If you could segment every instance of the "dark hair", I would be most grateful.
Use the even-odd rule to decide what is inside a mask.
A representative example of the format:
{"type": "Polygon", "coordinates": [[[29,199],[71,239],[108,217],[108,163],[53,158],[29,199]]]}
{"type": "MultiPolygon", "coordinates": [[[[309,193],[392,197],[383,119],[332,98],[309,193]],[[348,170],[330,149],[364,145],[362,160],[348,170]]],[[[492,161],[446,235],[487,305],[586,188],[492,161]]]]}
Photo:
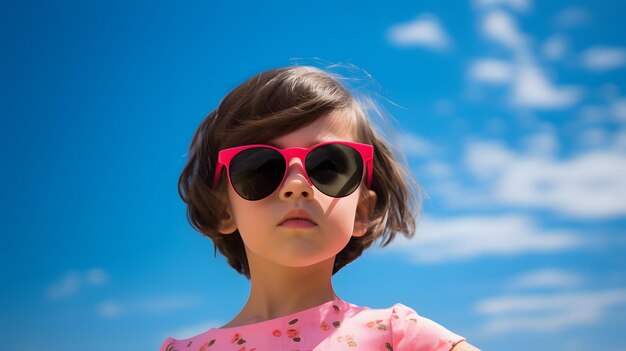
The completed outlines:
{"type": "Polygon", "coordinates": [[[219,189],[212,188],[217,156],[220,149],[247,144],[262,143],[297,130],[334,111],[340,111],[346,116],[353,119],[356,141],[374,145],[374,167],[371,189],[377,193],[376,203],[368,218],[366,234],[360,237],[352,237],[344,249],[336,255],[333,274],[355,259],[378,238],[382,239],[381,247],[388,245],[399,231],[409,238],[414,235],[416,217],[421,207],[421,194],[417,184],[406,170],[396,159],[387,145],[375,130],[366,113],[363,105],[334,76],[319,68],[307,66],[290,66],[269,70],[253,76],[230,92],[202,122],[196,131],[189,149],[189,158],[179,178],[178,189],[180,197],[187,205],[187,216],[190,223],[195,229],[212,240],[216,249],[227,258],[229,264],[238,272],[250,279],[250,274],[243,241],[238,231],[228,235],[221,234],[217,229],[220,223],[228,215],[222,199],[228,182],[222,180],[219,189]]]}

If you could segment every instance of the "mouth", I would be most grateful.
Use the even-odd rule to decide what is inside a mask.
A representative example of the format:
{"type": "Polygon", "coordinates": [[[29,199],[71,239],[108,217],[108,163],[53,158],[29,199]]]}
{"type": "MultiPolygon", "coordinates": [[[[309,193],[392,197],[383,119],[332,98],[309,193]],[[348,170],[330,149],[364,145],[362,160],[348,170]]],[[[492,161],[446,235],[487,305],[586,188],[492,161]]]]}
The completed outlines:
{"type": "Polygon", "coordinates": [[[288,212],[278,225],[279,227],[300,228],[308,228],[313,227],[317,225],[308,211],[307,211],[302,208],[295,208],[288,212]]]}
{"type": "Polygon", "coordinates": [[[297,228],[308,228],[312,227],[317,226],[317,224],[306,218],[290,218],[280,223],[282,224],[279,224],[280,227],[297,228]]]}

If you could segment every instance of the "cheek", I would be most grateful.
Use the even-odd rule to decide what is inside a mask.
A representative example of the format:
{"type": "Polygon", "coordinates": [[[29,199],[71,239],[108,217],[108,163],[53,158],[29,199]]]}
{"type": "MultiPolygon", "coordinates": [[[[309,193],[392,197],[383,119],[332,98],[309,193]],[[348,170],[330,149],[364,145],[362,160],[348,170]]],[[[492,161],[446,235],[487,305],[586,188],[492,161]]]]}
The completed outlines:
{"type": "Polygon", "coordinates": [[[231,189],[229,189],[229,197],[231,206],[237,227],[241,234],[244,235],[254,228],[258,229],[263,223],[267,222],[266,206],[263,206],[263,200],[253,202],[245,200],[240,197],[231,189]]]}
{"type": "Polygon", "coordinates": [[[345,198],[337,199],[333,199],[330,201],[326,210],[328,221],[327,225],[331,226],[331,230],[346,236],[348,236],[352,234],[354,227],[355,217],[358,200],[358,193],[354,191],[354,193],[345,198]]]}

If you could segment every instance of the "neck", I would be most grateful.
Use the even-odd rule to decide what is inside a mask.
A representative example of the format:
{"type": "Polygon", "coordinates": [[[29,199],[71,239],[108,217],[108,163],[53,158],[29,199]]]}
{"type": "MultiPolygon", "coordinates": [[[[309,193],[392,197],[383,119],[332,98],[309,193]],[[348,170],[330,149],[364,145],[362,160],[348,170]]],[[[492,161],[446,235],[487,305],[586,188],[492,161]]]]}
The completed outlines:
{"type": "Polygon", "coordinates": [[[225,327],[244,325],[272,319],[305,310],[339,298],[334,291],[331,280],[334,261],[334,256],[327,260],[308,267],[287,267],[265,262],[248,250],[249,267],[255,267],[251,272],[251,286],[250,295],[246,304],[238,315],[229,323],[225,327]]]}

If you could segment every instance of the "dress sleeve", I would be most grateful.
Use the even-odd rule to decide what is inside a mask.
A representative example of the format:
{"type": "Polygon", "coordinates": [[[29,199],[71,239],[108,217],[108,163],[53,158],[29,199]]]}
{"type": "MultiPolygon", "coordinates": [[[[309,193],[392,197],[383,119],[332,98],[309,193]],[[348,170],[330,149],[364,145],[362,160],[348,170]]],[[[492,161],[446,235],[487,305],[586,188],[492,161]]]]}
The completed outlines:
{"type": "Polygon", "coordinates": [[[168,337],[162,344],[159,351],[174,351],[174,347],[175,339],[168,337]]]}
{"type": "Polygon", "coordinates": [[[454,333],[437,323],[429,319],[419,315],[412,309],[402,304],[397,304],[393,306],[391,318],[393,351],[403,351],[407,350],[414,351],[449,351],[458,343],[467,339],[454,333]]]}

